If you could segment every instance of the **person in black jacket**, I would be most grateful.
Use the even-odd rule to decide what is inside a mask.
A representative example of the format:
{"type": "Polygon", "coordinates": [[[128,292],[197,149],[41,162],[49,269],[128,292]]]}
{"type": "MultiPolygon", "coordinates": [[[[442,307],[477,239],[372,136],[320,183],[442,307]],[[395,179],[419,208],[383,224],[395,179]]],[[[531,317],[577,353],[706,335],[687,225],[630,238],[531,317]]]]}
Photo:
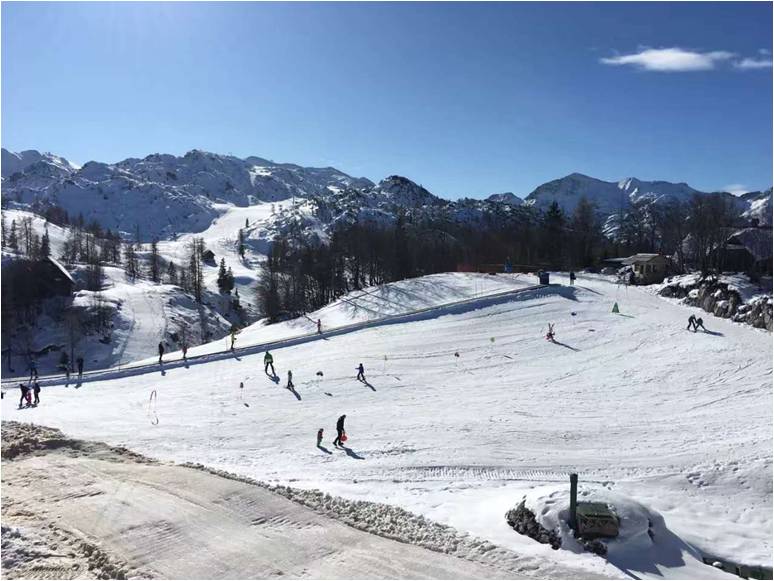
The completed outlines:
{"type": "Polygon", "coordinates": [[[27,394],[28,388],[25,384],[21,383],[20,382],[19,386],[21,393],[20,401],[19,404],[19,408],[23,408],[24,404],[27,394]]]}
{"type": "Polygon", "coordinates": [[[158,345],[159,359],[159,364],[163,363],[162,362],[162,358],[164,353],[164,347],[163,342],[160,342],[158,345]]]}
{"type": "Polygon", "coordinates": [[[78,356],[77,361],[78,377],[79,381],[82,378],[84,362],[83,357],[78,356]]]}
{"type": "Polygon", "coordinates": [[[39,397],[40,391],[41,390],[38,382],[36,380],[33,385],[34,400],[33,405],[38,405],[40,401],[39,397]]]}
{"type": "Polygon", "coordinates": [[[344,429],[344,422],[347,415],[343,415],[338,418],[336,426],[337,434],[337,438],[333,441],[333,445],[336,447],[343,444],[341,439],[345,432],[344,429]]]}

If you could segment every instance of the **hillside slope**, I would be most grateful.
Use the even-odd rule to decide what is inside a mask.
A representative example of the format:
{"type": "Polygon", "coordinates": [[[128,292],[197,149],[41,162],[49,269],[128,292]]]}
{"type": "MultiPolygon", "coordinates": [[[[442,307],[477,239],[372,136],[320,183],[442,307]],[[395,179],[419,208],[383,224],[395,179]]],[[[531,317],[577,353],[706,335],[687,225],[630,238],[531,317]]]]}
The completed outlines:
{"type": "Polygon", "coordinates": [[[42,394],[43,404],[35,409],[3,408],[3,418],[54,425],[82,438],[98,438],[162,459],[195,462],[266,481],[399,506],[521,553],[614,576],[624,571],[645,578],[728,578],[697,560],[697,551],[742,563],[771,565],[772,502],[771,393],[771,335],[717,318],[706,321],[707,334],[684,331],[689,310],[635,288],[622,289],[602,278],[581,276],[575,289],[549,288],[500,304],[415,322],[378,327],[273,351],[278,383],[265,375],[260,353],[107,381],[85,383],[79,390],[51,386],[42,394]],[[634,559],[607,562],[587,554],[556,552],[512,531],[503,516],[534,486],[566,482],[568,472],[579,472],[582,490],[602,486],[662,514],[667,530],[634,559]],[[336,417],[346,413],[347,449],[332,448],[336,417]],[[543,339],[547,323],[556,323],[556,344],[543,339]],[[367,383],[355,381],[355,366],[365,364],[367,383]],[[313,445],[317,428],[325,428],[323,449],[313,445]],[[284,389],[287,370],[293,370],[295,389],[284,389]],[[616,301],[622,314],[609,312],[616,301]]]}

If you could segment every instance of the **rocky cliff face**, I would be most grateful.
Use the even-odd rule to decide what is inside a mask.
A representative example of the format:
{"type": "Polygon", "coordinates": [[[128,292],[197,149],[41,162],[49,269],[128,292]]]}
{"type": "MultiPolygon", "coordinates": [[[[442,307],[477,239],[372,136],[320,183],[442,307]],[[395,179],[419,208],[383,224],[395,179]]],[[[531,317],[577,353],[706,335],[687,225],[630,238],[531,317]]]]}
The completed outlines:
{"type": "Polygon", "coordinates": [[[697,278],[687,283],[681,279],[666,283],[659,292],[660,296],[683,299],[686,304],[699,307],[719,317],[732,319],[733,321],[746,323],[758,328],[762,328],[772,331],[773,327],[772,306],[772,297],[770,293],[750,296],[736,286],[734,282],[720,277],[710,276],[702,278],[697,278]]]}

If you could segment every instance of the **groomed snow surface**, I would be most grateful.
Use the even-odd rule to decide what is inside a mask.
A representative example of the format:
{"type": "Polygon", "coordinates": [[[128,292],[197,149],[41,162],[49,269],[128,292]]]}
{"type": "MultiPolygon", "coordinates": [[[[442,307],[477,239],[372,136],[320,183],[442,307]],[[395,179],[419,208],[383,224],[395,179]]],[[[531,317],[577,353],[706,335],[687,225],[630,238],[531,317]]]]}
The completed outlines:
{"type": "MultiPolygon", "coordinates": [[[[684,578],[731,578],[699,561],[702,553],[749,565],[771,566],[772,508],[772,346],[770,333],[707,315],[707,334],[685,331],[688,310],[641,289],[621,287],[602,277],[581,276],[576,287],[555,286],[515,295],[512,300],[401,324],[383,325],[272,351],[278,379],[264,375],[262,354],[241,355],[225,360],[70,387],[45,387],[39,408],[16,410],[12,391],[3,401],[3,419],[33,422],[59,428],[72,437],[100,440],[164,460],[195,463],[274,484],[396,506],[550,565],[559,575],[562,566],[591,575],[684,578]],[[579,472],[581,493],[599,492],[620,503],[623,514],[663,516],[651,551],[629,550],[647,541],[639,535],[623,536],[608,560],[567,547],[555,551],[509,529],[503,514],[528,495],[561,498],[570,472],[579,472]],[[346,413],[347,450],[332,447],[336,417],[346,413]],[[365,364],[367,383],[355,381],[355,366],[365,364]],[[556,343],[544,340],[548,322],[555,323],[556,343]],[[318,428],[326,429],[322,449],[314,446],[318,428]],[[288,369],[293,371],[295,391],[284,388],[288,369]],[[621,314],[610,312],[615,301],[621,314]]],[[[426,299],[428,292],[454,288],[463,277],[457,274],[403,282],[403,291],[426,299]]],[[[347,310],[341,304],[328,306],[338,322],[357,320],[364,309],[347,310]]],[[[513,286],[517,278],[497,275],[490,280],[513,286]]],[[[272,328],[254,329],[256,341],[272,328]]]]}

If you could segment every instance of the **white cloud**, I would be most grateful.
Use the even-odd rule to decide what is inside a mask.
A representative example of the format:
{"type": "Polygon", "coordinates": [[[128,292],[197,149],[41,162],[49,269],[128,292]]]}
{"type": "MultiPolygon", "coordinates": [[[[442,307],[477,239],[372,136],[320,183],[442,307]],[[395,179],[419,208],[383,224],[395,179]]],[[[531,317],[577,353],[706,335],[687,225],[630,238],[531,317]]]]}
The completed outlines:
{"type": "Polygon", "coordinates": [[[732,58],[735,54],[725,51],[698,52],[675,47],[658,49],[644,48],[636,53],[599,59],[604,64],[615,66],[622,66],[629,65],[642,70],[664,72],[678,72],[711,70],[715,68],[716,63],[726,61],[732,58]]]}
{"type": "Polygon", "coordinates": [[[762,58],[758,59],[754,58],[745,58],[740,61],[734,63],[734,67],[745,70],[757,69],[772,68],[772,62],[771,58],[762,58]]]}
{"type": "Polygon", "coordinates": [[[728,192],[735,196],[740,196],[751,191],[743,184],[728,184],[722,188],[722,191],[728,192]]]}

